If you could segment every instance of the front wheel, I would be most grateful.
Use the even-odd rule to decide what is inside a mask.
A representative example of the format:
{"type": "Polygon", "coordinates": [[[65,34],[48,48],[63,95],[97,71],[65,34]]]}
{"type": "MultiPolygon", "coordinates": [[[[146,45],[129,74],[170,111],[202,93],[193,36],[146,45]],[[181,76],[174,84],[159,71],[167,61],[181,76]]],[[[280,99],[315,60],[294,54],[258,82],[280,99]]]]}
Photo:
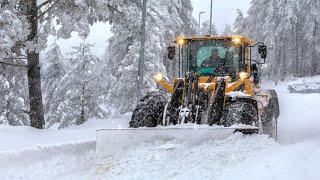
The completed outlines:
{"type": "Polygon", "coordinates": [[[160,124],[161,120],[162,121],[164,109],[167,102],[167,97],[165,93],[163,92],[158,91],[154,91],[154,92],[147,93],[146,96],[141,99],[138,103],[132,114],[131,120],[129,123],[129,127],[133,128],[144,127],[154,127],[160,124]]]}
{"type": "Polygon", "coordinates": [[[229,104],[225,109],[225,110],[222,115],[221,120],[221,125],[228,127],[236,124],[240,124],[257,126],[258,121],[257,110],[252,104],[243,102],[236,102],[229,104]]]}

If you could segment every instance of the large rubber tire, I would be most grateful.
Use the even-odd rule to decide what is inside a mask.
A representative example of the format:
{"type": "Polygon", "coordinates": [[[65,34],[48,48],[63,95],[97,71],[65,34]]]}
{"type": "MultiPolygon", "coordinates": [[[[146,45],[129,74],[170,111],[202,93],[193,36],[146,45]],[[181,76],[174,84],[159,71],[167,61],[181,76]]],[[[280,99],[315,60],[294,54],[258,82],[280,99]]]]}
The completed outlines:
{"type": "Polygon", "coordinates": [[[225,110],[222,115],[221,120],[221,125],[226,126],[224,127],[229,127],[236,124],[240,124],[257,126],[258,119],[257,110],[252,104],[244,102],[235,102],[226,106],[225,110]]]}
{"type": "Polygon", "coordinates": [[[264,111],[261,116],[262,125],[263,133],[276,140],[277,140],[278,136],[278,131],[277,133],[278,127],[277,129],[278,123],[278,118],[280,113],[279,106],[278,98],[276,93],[274,90],[270,90],[267,92],[270,96],[270,97],[268,105],[265,108],[264,106],[264,111]]]}
{"type": "Polygon", "coordinates": [[[155,127],[162,121],[164,108],[167,102],[167,97],[165,93],[163,92],[157,91],[153,91],[155,92],[150,92],[146,94],[146,96],[141,99],[138,103],[132,114],[131,120],[129,123],[129,127],[133,128],[144,127],[155,127]]]}

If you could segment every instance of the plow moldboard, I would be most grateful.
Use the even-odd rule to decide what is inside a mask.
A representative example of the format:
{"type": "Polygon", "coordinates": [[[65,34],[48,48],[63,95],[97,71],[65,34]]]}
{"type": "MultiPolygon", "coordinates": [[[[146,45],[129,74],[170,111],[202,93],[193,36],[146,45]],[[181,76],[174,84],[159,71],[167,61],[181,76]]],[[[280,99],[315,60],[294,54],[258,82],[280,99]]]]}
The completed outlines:
{"type": "Polygon", "coordinates": [[[129,148],[139,144],[140,143],[154,143],[158,140],[165,141],[169,141],[173,140],[178,143],[182,143],[186,141],[189,143],[200,143],[204,141],[211,140],[221,140],[226,138],[235,132],[236,128],[211,127],[207,128],[175,128],[162,127],[158,128],[144,128],[108,129],[101,129],[97,130],[96,145],[96,156],[98,161],[105,159],[112,160],[117,158],[122,154],[129,148]]]}

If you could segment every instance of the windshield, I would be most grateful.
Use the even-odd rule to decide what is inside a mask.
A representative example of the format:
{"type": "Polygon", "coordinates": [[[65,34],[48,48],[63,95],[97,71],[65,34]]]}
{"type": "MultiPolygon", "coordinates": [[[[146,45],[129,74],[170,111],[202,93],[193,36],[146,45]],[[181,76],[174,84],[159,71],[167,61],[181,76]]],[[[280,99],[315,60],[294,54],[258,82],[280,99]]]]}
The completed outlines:
{"type": "Polygon", "coordinates": [[[230,41],[222,40],[198,40],[196,41],[191,41],[187,48],[188,56],[187,63],[191,70],[200,73],[201,76],[207,75],[220,76],[224,76],[228,75],[233,77],[239,72],[241,65],[240,50],[241,50],[240,46],[235,46],[230,41]]]}

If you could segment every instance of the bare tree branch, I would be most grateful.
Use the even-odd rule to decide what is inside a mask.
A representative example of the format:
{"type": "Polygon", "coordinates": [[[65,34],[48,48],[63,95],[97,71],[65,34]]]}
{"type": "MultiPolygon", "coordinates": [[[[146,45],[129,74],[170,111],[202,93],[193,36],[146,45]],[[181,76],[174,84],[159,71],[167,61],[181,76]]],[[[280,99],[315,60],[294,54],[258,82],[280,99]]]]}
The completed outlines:
{"type": "Polygon", "coordinates": [[[121,13],[121,12],[112,6],[111,5],[107,5],[109,9],[110,8],[112,10],[117,11],[115,12],[121,13]]]}
{"type": "MultiPolygon", "coordinates": [[[[8,62],[0,61],[0,64],[10,65],[13,66],[17,66],[24,67],[28,68],[28,66],[24,64],[8,63],[10,62],[8,62]]],[[[13,58],[4,58],[7,59],[15,59],[13,58]]]]}
{"type": "Polygon", "coordinates": [[[43,7],[47,5],[47,4],[52,2],[54,0],[48,0],[44,2],[37,7],[39,11],[42,7],[43,7]]]}
{"type": "MultiPolygon", "coordinates": [[[[43,16],[45,15],[43,14],[45,14],[54,7],[54,5],[60,0],[55,0],[50,6],[50,3],[47,3],[46,9],[39,15],[36,17],[36,21],[37,20],[43,16]]],[[[54,0],[49,0],[51,2],[54,0]]]]}

